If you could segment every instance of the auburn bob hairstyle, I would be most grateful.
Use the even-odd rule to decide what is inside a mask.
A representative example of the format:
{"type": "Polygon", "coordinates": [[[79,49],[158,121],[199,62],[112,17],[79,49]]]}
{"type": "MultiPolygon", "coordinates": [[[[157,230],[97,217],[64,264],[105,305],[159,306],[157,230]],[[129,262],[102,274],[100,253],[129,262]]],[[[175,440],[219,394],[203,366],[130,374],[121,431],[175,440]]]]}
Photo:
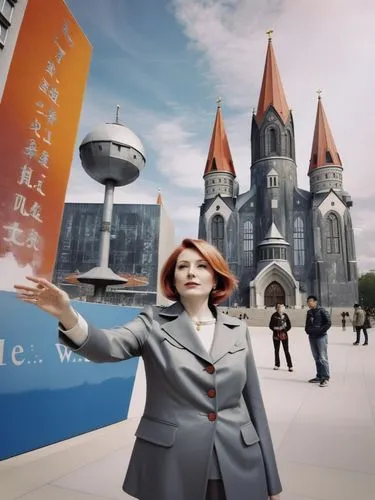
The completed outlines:
{"type": "Polygon", "coordinates": [[[233,290],[237,285],[237,280],[230,270],[226,261],[219,251],[214,246],[203,240],[195,239],[184,239],[180,245],[174,250],[165,263],[162,270],[160,279],[162,292],[164,296],[170,300],[175,301],[179,301],[179,295],[175,287],[175,272],[177,260],[180,254],[183,250],[188,249],[196,250],[209,265],[213,268],[216,281],[216,288],[210,293],[209,302],[212,304],[217,304],[222,302],[230,296],[233,290]]]}

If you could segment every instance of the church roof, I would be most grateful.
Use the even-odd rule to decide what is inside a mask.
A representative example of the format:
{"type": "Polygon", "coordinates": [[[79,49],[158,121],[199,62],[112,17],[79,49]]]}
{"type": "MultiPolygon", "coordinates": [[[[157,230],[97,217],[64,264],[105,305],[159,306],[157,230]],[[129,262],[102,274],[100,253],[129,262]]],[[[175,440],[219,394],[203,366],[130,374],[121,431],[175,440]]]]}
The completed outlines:
{"type": "Polygon", "coordinates": [[[336,147],[331,130],[329,126],[319,91],[317,111],[313,141],[309,169],[309,173],[315,169],[320,167],[332,165],[337,166],[342,166],[341,160],[336,147]]]}
{"type": "Polygon", "coordinates": [[[274,222],[273,221],[264,239],[258,246],[273,245],[277,244],[280,245],[284,245],[289,246],[289,243],[287,243],[277,228],[274,222]]]}
{"type": "Polygon", "coordinates": [[[236,177],[235,169],[234,168],[230,148],[225,129],[221,108],[221,99],[218,99],[218,104],[216,116],[207,161],[204,173],[204,176],[213,172],[227,172],[236,177]]]}
{"type": "Polygon", "coordinates": [[[265,64],[262,85],[257,110],[255,118],[258,124],[260,123],[270,106],[273,106],[276,111],[285,124],[290,112],[286,99],[277,64],[271,37],[269,32],[269,38],[265,64]]]}

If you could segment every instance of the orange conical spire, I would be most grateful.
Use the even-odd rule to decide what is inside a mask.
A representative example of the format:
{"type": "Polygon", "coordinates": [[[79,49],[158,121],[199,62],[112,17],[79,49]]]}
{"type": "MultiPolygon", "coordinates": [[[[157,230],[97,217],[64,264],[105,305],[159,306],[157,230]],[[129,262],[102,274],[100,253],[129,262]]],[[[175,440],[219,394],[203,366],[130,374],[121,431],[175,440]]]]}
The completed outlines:
{"type": "Polygon", "coordinates": [[[221,107],[221,99],[219,97],[217,110],[213,132],[204,175],[214,172],[226,172],[230,173],[235,177],[236,177],[231,154],[222,116],[221,107]]]}
{"type": "Polygon", "coordinates": [[[159,205],[163,205],[162,194],[161,196],[161,191],[159,188],[158,193],[156,204],[159,205]]]}
{"type": "Polygon", "coordinates": [[[341,162],[328,122],[321,99],[321,91],[318,91],[318,103],[316,119],[313,142],[311,154],[309,172],[310,172],[316,168],[329,165],[342,166],[341,162]]]}
{"type": "Polygon", "coordinates": [[[256,120],[259,124],[270,106],[272,105],[285,124],[287,120],[290,112],[286,99],[279,72],[273,47],[272,42],[272,36],[273,31],[269,30],[267,33],[269,38],[265,65],[264,69],[262,85],[258,105],[256,116],[256,120]]]}

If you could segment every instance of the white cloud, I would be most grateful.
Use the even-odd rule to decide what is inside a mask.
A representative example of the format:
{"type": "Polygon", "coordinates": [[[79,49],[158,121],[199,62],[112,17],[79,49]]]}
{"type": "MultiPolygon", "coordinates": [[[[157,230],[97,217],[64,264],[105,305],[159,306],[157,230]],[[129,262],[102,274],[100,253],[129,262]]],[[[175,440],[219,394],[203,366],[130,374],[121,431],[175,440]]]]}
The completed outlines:
{"type": "Polygon", "coordinates": [[[206,158],[201,149],[196,145],[197,139],[194,133],[190,131],[193,127],[193,122],[189,127],[184,125],[182,117],[159,123],[154,127],[148,137],[151,146],[155,150],[157,159],[157,169],[165,178],[169,184],[183,188],[190,188],[198,190],[202,192],[203,181],[202,176],[206,158]]]}
{"type": "Polygon", "coordinates": [[[5,256],[0,258],[0,291],[15,291],[14,286],[15,284],[26,285],[30,286],[30,282],[26,280],[26,276],[31,276],[35,274],[32,267],[28,265],[23,267],[20,266],[14,257],[12,253],[7,253],[5,256]]]}

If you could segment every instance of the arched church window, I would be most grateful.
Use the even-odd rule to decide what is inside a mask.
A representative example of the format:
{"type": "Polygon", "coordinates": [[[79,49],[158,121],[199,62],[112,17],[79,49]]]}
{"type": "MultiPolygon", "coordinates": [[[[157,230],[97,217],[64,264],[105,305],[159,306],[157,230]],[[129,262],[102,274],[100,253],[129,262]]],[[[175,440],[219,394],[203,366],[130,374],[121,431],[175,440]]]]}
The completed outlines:
{"type": "Polygon", "coordinates": [[[277,133],[274,127],[269,130],[269,141],[270,153],[277,153],[277,133]]]}
{"type": "Polygon", "coordinates": [[[277,175],[272,174],[267,176],[267,187],[270,188],[274,187],[278,187],[278,175],[277,175]]]}
{"type": "Polygon", "coordinates": [[[212,232],[211,230],[212,236],[212,243],[219,251],[223,253],[224,251],[224,220],[222,216],[220,215],[215,215],[212,220],[212,228],[211,226],[212,232]]]}
{"type": "Polygon", "coordinates": [[[252,267],[253,263],[254,236],[253,225],[252,220],[248,220],[244,222],[243,229],[243,240],[244,262],[244,267],[252,267]]]}
{"type": "Polygon", "coordinates": [[[305,262],[305,252],[304,229],[304,225],[303,221],[301,217],[297,217],[294,222],[293,238],[294,248],[294,266],[304,266],[305,262]]]}
{"type": "Polygon", "coordinates": [[[326,239],[327,253],[332,254],[340,254],[340,237],[339,222],[338,217],[334,213],[330,213],[327,218],[326,227],[326,239]]]}

